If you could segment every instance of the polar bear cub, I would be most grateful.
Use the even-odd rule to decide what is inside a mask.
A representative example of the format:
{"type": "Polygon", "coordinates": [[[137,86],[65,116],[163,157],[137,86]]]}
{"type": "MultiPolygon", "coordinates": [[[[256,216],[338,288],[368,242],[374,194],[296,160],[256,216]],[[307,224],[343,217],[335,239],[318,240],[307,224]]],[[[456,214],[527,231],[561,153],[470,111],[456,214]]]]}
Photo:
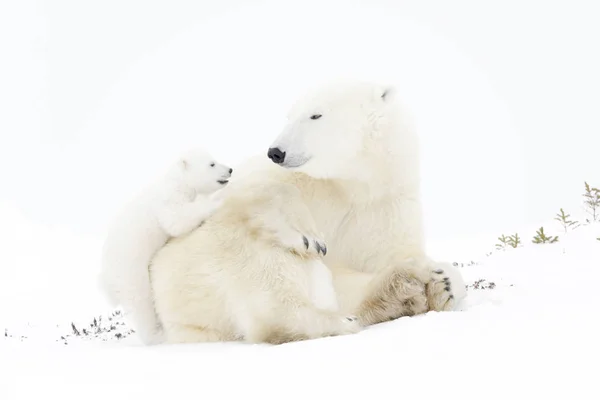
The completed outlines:
{"type": "Polygon", "coordinates": [[[147,344],[154,344],[161,341],[162,329],[155,313],[153,296],[149,279],[148,266],[155,253],[171,238],[187,234],[206,220],[220,205],[222,201],[217,192],[226,185],[233,171],[230,167],[217,163],[207,151],[200,149],[194,149],[181,156],[159,180],[147,188],[124,207],[118,214],[109,229],[102,251],[102,268],[100,276],[100,285],[106,296],[113,306],[120,304],[123,308],[126,317],[130,319],[141,340],[147,344]]]}

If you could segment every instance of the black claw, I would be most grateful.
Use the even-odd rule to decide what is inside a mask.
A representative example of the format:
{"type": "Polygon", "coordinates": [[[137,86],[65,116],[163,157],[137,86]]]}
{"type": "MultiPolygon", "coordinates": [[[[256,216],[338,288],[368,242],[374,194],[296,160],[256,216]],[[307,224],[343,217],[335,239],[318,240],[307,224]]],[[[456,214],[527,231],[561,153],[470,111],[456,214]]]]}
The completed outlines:
{"type": "Polygon", "coordinates": [[[322,252],[322,249],[318,242],[315,241],[314,244],[317,251],[317,255],[318,254],[322,252]]]}
{"type": "Polygon", "coordinates": [[[451,290],[449,286],[446,286],[444,290],[446,291],[450,291],[451,290]]]}
{"type": "Polygon", "coordinates": [[[441,269],[436,269],[438,270],[434,270],[433,272],[438,274],[442,274],[444,271],[441,269]]]}
{"type": "Polygon", "coordinates": [[[443,281],[448,282],[449,281],[449,277],[445,277],[444,279],[443,277],[443,281]]]}
{"type": "Polygon", "coordinates": [[[309,246],[309,242],[308,239],[304,236],[303,237],[303,241],[306,248],[307,250],[309,246]]]}
{"type": "Polygon", "coordinates": [[[327,249],[325,244],[320,244],[320,243],[315,241],[315,246],[317,250],[317,253],[322,253],[324,257],[327,253],[327,249]]]}
{"type": "Polygon", "coordinates": [[[451,294],[449,297],[449,299],[454,299],[454,295],[451,294]]]}

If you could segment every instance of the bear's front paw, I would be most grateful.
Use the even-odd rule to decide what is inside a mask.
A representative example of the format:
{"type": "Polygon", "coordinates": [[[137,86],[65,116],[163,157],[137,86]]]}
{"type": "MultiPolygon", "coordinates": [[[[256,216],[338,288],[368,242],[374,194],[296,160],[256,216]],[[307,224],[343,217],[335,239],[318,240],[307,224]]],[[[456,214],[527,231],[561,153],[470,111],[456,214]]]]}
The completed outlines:
{"type": "Polygon", "coordinates": [[[320,239],[316,239],[311,237],[307,237],[306,235],[302,235],[302,242],[304,247],[304,251],[309,253],[313,253],[324,256],[327,254],[327,247],[324,241],[320,239]]]}
{"type": "Polygon", "coordinates": [[[326,255],[328,250],[324,240],[314,234],[302,233],[296,230],[291,229],[287,232],[281,231],[279,232],[278,239],[281,245],[285,247],[299,255],[303,256],[307,255],[312,256],[322,257],[326,255]]]}
{"type": "Polygon", "coordinates": [[[318,233],[314,228],[303,223],[303,221],[280,221],[274,220],[269,222],[268,226],[273,235],[273,239],[277,244],[294,252],[299,255],[304,256],[308,255],[321,257],[326,255],[328,250],[322,235],[318,233]]]}

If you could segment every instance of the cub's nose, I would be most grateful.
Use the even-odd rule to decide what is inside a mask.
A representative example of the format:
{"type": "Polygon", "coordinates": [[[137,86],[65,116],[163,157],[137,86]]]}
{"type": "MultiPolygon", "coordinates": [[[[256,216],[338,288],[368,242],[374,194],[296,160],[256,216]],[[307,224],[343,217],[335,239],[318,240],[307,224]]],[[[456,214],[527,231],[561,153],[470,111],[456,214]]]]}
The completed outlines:
{"type": "Polygon", "coordinates": [[[268,156],[274,163],[279,164],[283,163],[285,159],[286,152],[282,152],[279,148],[269,148],[268,152],[268,156]]]}
{"type": "Polygon", "coordinates": [[[233,169],[231,168],[229,168],[229,174],[231,175],[233,171],[233,169]]]}

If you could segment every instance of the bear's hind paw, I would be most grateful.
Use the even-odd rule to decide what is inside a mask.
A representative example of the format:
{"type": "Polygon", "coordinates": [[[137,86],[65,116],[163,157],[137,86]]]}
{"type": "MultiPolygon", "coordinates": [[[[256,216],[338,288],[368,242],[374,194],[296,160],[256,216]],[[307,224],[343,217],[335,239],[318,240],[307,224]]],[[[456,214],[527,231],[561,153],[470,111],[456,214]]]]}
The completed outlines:
{"type": "Polygon", "coordinates": [[[431,279],[426,286],[427,297],[430,310],[439,311],[444,311],[451,310],[454,306],[455,298],[451,281],[444,270],[436,265],[437,268],[432,270],[431,279]]]}

